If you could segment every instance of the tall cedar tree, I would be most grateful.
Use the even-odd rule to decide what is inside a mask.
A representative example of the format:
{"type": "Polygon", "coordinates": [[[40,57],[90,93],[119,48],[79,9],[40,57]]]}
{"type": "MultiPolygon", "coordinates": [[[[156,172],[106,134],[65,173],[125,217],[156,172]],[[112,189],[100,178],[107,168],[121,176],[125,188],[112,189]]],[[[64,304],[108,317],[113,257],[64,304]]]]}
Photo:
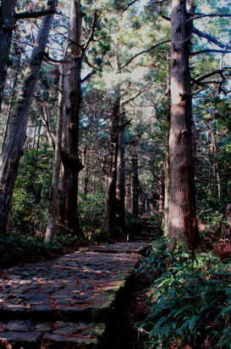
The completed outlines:
{"type": "Polygon", "coordinates": [[[169,194],[169,232],[170,238],[174,241],[184,241],[190,249],[194,249],[198,242],[198,236],[195,204],[194,181],[193,146],[192,145],[192,97],[190,85],[189,54],[190,56],[190,41],[192,33],[192,21],[190,18],[191,14],[187,12],[187,0],[172,0],[172,13],[171,17],[172,31],[171,66],[171,116],[169,140],[170,193],[169,194]]]}
{"type": "Polygon", "coordinates": [[[50,241],[54,235],[59,230],[82,237],[80,230],[78,211],[78,178],[79,172],[82,168],[81,162],[79,158],[79,120],[81,97],[81,74],[82,60],[83,56],[81,46],[81,29],[82,25],[81,0],[72,0],[68,47],[66,54],[66,61],[68,62],[63,64],[61,78],[62,82],[61,84],[62,94],[59,119],[60,118],[57,134],[56,150],[56,154],[53,173],[53,180],[52,197],[48,225],[46,233],[46,241],[50,241]]]}

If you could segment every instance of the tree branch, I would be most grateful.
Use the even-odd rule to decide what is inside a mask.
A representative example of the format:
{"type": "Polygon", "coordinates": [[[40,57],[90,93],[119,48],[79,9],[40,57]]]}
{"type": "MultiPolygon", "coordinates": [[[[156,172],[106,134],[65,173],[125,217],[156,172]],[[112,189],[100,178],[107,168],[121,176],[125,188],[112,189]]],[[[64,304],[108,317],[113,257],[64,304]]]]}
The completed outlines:
{"type": "Polygon", "coordinates": [[[193,97],[196,96],[202,92],[206,90],[204,89],[206,89],[204,85],[203,86],[203,87],[198,89],[190,95],[193,97]]]}
{"type": "Polygon", "coordinates": [[[37,11],[35,12],[29,11],[18,13],[15,14],[15,18],[16,20],[23,19],[37,18],[49,15],[53,15],[53,14],[57,13],[57,11],[49,9],[45,10],[37,11]]]}
{"type": "Polygon", "coordinates": [[[214,80],[202,82],[199,82],[195,80],[192,80],[199,85],[204,86],[210,84],[221,84],[222,82],[223,81],[214,80]]]}
{"type": "Polygon", "coordinates": [[[208,18],[225,17],[231,17],[231,14],[216,14],[218,13],[211,14],[197,13],[196,12],[194,16],[189,19],[194,20],[195,20],[208,17],[208,18]]]}
{"type": "Polygon", "coordinates": [[[92,70],[91,72],[86,75],[82,80],[81,78],[81,83],[83,83],[91,78],[91,75],[92,77],[95,73],[96,75],[96,70],[92,70]]]}
{"type": "Polygon", "coordinates": [[[222,93],[226,94],[226,92],[224,88],[223,89],[223,84],[224,84],[226,80],[226,76],[224,75],[225,71],[227,71],[231,70],[231,67],[224,67],[223,69],[217,70],[214,71],[206,74],[196,79],[193,79],[192,77],[192,81],[195,85],[196,84],[205,88],[207,86],[212,84],[217,85],[218,85],[218,93],[224,92],[222,93]],[[218,74],[219,74],[221,78],[221,80],[217,80],[205,81],[203,80],[218,74]]]}
{"type": "Polygon", "coordinates": [[[129,120],[128,120],[118,126],[118,130],[121,131],[126,127],[130,125],[132,123],[132,119],[131,119],[129,120]]]}
{"type": "MultiPolygon", "coordinates": [[[[198,83],[214,75],[218,74],[223,78],[221,79],[225,79],[225,77],[223,73],[226,71],[227,71],[231,70],[231,67],[225,67],[222,69],[216,70],[212,72],[206,74],[196,79],[194,79],[194,82],[198,83]]],[[[207,83],[206,81],[205,83],[207,83]]]]}
{"type": "Polygon", "coordinates": [[[88,49],[89,45],[94,39],[95,31],[97,24],[98,16],[99,18],[97,11],[95,11],[94,16],[93,23],[92,25],[91,32],[88,39],[87,40],[87,41],[83,48],[83,55],[87,49],[88,49]]]}
{"type": "Polygon", "coordinates": [[[62,60],[58,60],[48,55],[50,54],[46,52],[44,52],[44,56],[45,60],[55,64],[66,64],[71,63],[71,60],[64,59],[62,60]]]}
{"type": "Polygon", "coordinates": [[[146,91],[147,87],[145,89],[140,91],[135,95],[121,103],[122,107],[123,106],[129,103],[134,100],[139,96],[146,91]]]}
{"type": "Polygon", "coordinates": [[[165,2],[167,1],[165,0],[161,0],[157,1],[154,1],[154,5],[160,5],[164,3],[165,2]]]}
{"type": "Polygon", "coordinates": [[[217,46],[225,50],[231,50],[231,46],[229,45],[227,45],[221,42],[221,41],[207,33],[205,33],[201,31],[194,27],[193,29],[193,33],[199,36],[200,37],[207,39],[210,43],[211,42],[217,46]]]}
{"type": "Polygon", "coordinates": [[[85,62],[88,66],[94,70],[97,70],[97,66],[96,66],[92,63],[90,62],[87,56],[88,55],[84,55],[85,62]]]}
{"type": "Polygon", "coordinates": [[[231,53],[231,50],[211,49],[207,49],[205,50],[195,51],[190,53],[191,56],[199,55],[200,54],[213,53],[217,53],[226,54],[231,53]]]}
{"type": "Polygon", "coordinates": [[[221,91],[222,92],[226,95],[230,94],[231,92],[231,90],[227,90],[226,92],[226,90],[222,88],[221,91]]]}
{"type": "Polygon", "coordinates": [[[171,18],[162,14],[161,13],[161,18],[162,18],[169,22],[171,21],[171,18]]]}
{"type": "Polygon", "coordinates": [[[138,1],[139,0],[133,0],[131,1],[122,9],[124,13],[126,10],[128,10],[128,8],[132,6],[132,5],[138,1]]]}
{"type": "Polygon", "coordinates": [[[165,40],[163,41],[162,41],[158,43],[147,49],[141,51],[130,58],[125,64],[121,66],[121,70],[122,69],[126,67],[135,59],[141,55],[149,52],[161,45],[167,43],[171,42],[169,41],[171,40],[165,40]]]}

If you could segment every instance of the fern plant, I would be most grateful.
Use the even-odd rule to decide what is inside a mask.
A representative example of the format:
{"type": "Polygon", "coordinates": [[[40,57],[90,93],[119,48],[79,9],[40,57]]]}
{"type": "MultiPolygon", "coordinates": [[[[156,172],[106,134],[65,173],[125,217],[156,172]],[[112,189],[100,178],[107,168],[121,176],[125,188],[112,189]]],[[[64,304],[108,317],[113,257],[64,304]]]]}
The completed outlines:
{"type": "Polygon", "coordinates": [[[189,345],[194,349],[205,348],[208,344],[210,348],[231,349],[231,275],[229,263],[225,264],[221,262],[218,258],[210,254],[201,254],[194,260],[191,259],[189,254],[179,251],[170,257],[165,255],[158,255],[158,257],[166,262],[166,258],[168,258],[168,265],[165,270],[154,282],[152,286],[150,303],[150,313],[144,323],[140,325],[140,329],[143,329],[148,335],[148,339],[146,344],[146,348],[151,349],[169,349],[173,347],[179,349],[189,345]]]}

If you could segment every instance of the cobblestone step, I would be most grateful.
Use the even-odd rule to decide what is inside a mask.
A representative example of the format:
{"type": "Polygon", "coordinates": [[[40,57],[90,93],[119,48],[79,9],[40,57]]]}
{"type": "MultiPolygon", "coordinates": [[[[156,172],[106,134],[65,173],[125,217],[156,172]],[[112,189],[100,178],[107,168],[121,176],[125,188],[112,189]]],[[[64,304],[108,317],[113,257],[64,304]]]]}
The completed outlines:
{"type": "Polygon", "coordinates": [[[25,349],[78,348],[82,349],[89,348],[97,348],[98,339],[103,335],[105,324],[113,306],[118,292],[123,289],[128,278],[141,256],[140,251],[147,246],[142,241],[133,243],[120,243],[113,245],[107,245],[80,250],[51,261],[43,262],[5,269],[1,274],[0,285],[0,349],[25,349]]]}
{"type": "Polygon", "coordinates": [[[22,321],[17,321],[4,321],[0,322],[0,348],[8,349],[11,348],[29,349],[63,348],[79,348],[83,349],[88,348],[96,348],[97,345],[100,338],[103,334],[105,330],[105,324],[101,323],[96,324],[94,323],[70,323],[61,321],[51,322],[34,322],[30,320],[22,321]]]}

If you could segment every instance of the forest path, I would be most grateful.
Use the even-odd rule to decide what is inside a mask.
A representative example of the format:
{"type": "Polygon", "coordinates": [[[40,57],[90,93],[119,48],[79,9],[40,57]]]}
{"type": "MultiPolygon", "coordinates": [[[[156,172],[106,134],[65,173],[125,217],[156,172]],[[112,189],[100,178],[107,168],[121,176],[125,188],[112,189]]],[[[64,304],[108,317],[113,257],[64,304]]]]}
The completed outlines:
{"type": "Polygon", "coordinates": [[[119,293],[124,289],[126,281],[141,257],[141,251],[149,245],[144,242],[120,242],[115,244],[84,248],[51,261],[42,262],[6,269],[1,272],[0,287],[0,348],[8,349],[17,348],[23,349],[30,348],[36,349],[67,348],[98,348],[105,330],[107,322],[119,293]]]}

